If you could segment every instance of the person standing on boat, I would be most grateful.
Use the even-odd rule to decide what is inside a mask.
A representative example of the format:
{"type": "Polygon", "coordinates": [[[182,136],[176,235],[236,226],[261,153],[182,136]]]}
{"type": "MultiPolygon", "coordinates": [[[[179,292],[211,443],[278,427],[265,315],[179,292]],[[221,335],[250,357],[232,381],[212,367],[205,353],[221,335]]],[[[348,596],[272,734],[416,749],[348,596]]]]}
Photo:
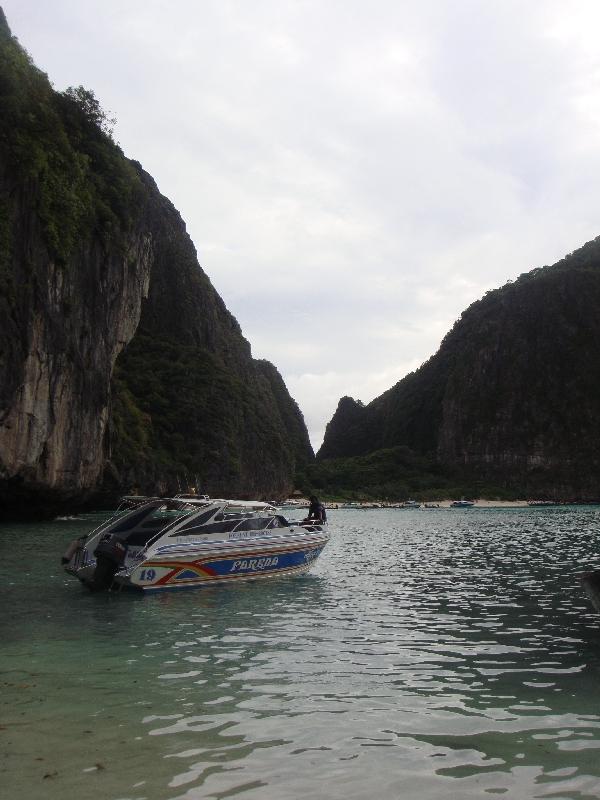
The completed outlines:
{"type": "Polygon", "coordinates": [[[309,499],[310,503],[309,507],[308,520],[310,520],[323,523],[327,521],[326,511],[324,506],[314,494],[309,499]]]}

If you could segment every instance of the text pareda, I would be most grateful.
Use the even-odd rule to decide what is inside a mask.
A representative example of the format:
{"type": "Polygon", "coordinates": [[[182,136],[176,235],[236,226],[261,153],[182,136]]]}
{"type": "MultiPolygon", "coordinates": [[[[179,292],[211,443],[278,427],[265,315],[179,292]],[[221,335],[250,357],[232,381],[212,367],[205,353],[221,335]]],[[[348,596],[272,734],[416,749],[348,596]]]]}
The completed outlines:
{"type": "Polygon", "coordinates": [[[269,568],[274,567],[278,565],[278,559],[277,555],[272,557],[268,557],[238,560],[234,561],[230,569],[230,572],[242,572],[263,570],[269,568]]]}

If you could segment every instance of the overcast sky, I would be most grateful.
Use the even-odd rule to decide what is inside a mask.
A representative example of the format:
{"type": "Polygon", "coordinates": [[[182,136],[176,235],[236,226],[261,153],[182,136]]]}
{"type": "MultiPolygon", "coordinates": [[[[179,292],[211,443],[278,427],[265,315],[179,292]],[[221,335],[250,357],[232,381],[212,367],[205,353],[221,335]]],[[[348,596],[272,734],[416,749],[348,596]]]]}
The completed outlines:
{"type": "Polygon", "coordinates": [[[600,233],[600,2],[579,0],[295,0],[0,0],[13,32],[59,90],[83,83],[118,120],[114,135],[128,156],[139,160],[181,212],[206,272],[242,327],[255,356],[276,364],[303,411],[315,449],[342,394],[369,401],[435,353],[445,332],[472,301],[523,272],[555,261],[600,233]]]}

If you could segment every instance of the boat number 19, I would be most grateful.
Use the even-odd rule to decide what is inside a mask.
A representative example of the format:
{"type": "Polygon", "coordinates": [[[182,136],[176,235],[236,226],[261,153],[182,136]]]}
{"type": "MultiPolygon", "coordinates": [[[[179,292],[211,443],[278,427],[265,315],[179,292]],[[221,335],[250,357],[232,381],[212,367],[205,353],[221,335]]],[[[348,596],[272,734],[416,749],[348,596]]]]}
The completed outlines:
{"type": "Polygon", "coordinates": [[[139,579],[141,581],[150,581],[150,582],[154,580],[156,576],[156,571],[151,568],[143,569],[140,574],[139,579]]]}

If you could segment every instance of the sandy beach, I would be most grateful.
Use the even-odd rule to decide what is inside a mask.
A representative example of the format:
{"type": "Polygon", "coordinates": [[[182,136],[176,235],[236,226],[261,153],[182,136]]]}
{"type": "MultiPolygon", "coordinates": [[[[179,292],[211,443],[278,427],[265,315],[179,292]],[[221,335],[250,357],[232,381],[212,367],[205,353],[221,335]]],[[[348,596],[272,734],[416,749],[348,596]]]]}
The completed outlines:
{"type": "MultiPolygon", "coordinates": [[[[510,501],[500,500],[476,499],[474,507],[479,507],[483,508],[492,507],[500,507],[511,508],[528,507],[528,500],[520,500],[510,501]]],[[[444,500],[439,502],[440,507],[450,507],[453,500],[444,500]]]]}

